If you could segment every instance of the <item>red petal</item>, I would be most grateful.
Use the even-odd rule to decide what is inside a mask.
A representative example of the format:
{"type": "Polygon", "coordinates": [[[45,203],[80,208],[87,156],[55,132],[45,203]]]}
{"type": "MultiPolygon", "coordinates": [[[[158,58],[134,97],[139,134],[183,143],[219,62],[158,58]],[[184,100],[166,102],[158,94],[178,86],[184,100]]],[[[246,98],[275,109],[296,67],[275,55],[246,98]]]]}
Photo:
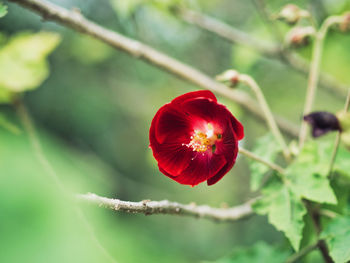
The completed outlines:
{"type": "Polygon", "coordinates": [[[155,137],[159,143],[163,143],[166,141],[182,143],[188,143],[190,139],[191,135],[191,126],[189,118],[184,114],[173,107],[169,103],[160,108],[153,120],[150,128],[154,127],[155,137]]]}
{"type": "Polygon", "coordinates": [[[188,148],[188,147],[180,145],[172,144],[162,144],[152,148],[154,157],[157,159],[159,167],[162,167],[165,171],[173,176],[177,176],[189,166],[191,159],[193,155],[193,151],[188,148]]]}
{"type": "Polygon", "coordinates": [[[237,157],[238,149],[238,142],[236,138],[236,134],[234,133],[233,132],[232,124],[230,124],[228,129],[224,132],[222,141],[216,143],[216,153],[221,154],[226,157],[226,165],[215,175],[207,180],[207,185],[212,185],[219,181],[227,172],[229,172],[235,163],[237,157]]]}
{"type": "Polygon", "coordinates": [[[205,154],[204,157],[201,153],[197,153],[196,158],[192,160],[189,166],[178,176],[171,179],[183,184],[194,186],[206,180],[214,175],[224,167],[226,163],[226,159],[223,155],[219,155],[211,154],[213,155],[205,154]]]}
{"type": "Polygon", "coordinates": [[[166,143],[160,144],[156,138],[156,124],[160,115],[159,111],[154,118],[151,125],[149,136],[150,142],[150,146],[152,149],[153,154],[159,165],[175,176],[182,172],[189,164],[192,157],[192,151],[187,147],[182,145],[182,142],[172,141],[171,139],[166,143]]]}
{"type": "Polygon", "coordinates": [[[206,98],[212,100],[216,102],[217,100],[215,96],[211,91],[207,90],[199,90],[201,91],[196,91],[187,93],[177,97],[173,100],[172,100],[171,104],[176,105],[177,105],[181,104],[187,100],[191,99],[202,98],[206,98]]]}
{"type": "Polygon", "coordinates": [[[237,140],[239,140],[243,139],[244,135],[244,128],[242,124],[232,115],[231,116],[231,124],[233,129],[234,129],[237,140]]]}
{"type": "Polygon", "coordinates": [[[232,163],[226,163],[226,164],[216,175],[212,177],[207,180],[207,185],[209,185],[209,186],[214,184],[220,180],[228,171],[230,171],[233,166],[235,162],[230,162],[232,163]]]}

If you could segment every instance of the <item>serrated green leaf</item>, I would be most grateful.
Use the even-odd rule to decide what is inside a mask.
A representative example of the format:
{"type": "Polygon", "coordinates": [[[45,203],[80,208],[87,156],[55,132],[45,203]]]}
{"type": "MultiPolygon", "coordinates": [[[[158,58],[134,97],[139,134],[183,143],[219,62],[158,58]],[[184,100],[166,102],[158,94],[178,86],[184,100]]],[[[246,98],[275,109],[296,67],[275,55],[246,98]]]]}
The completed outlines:
{"type": "Polygon", "coordinates": [[[2,113],[0,113],[0,127],[1,127],[15,134],[19,134],[20,132],[20,128],[19,130],[18,126],[13,123],[2,113]]]}
{"type": "Polygon", "coordinates": [[[0,49],[0,91],[1,97],[3,102],[6,102],[11,93],[18,93],[37,88],[42,83],[49,73],[48,66],[46,60],[47,55],[52,52],[54,48],[58,45],[60,38],[58,34],[46,32],[40,32],[35,34],[25,33],[19,34],[11,38],[9,42],[0,49]]]}
{"type": "Polygon", "coordinates": [[[335,262],[336,263],[344,263],[350,261],[350,250],[349,246],[350,242],[350,217],[340,217],[333,219],[321,234],[321,238],[326,240],[329,249],[330,255],[335,262]]]}
{"type": "MultiPolygon", "coordinates": [[[[259,156],[265,160],[270,162],[274,162],[278,153],[282,150],[279,145],[276,141],[272,134],[267,134],[257,140],[252,152],[259,156]]],[[[261,184],[265,174],[269,171],[269,167],[265,165],[258,162],[252,160],[250,161],[251,179],[251,191],[255,191],[259,188],[261,184]]]]}
{"type": "Polygon", "coordinates": [[[213,262],[218,263],[248,263],[246,262],[255,263],[267,262],[270,263],[278,263],[285,262],[290,254],[288,251],[284,251],[279,248],[269,245],[263,242],[259,242],[250,247],[244,248],[235,248],[231,255],[230,255],[213,262]]]}
{"type": "Polygon", "coordinates": [[[303,204],[300,198],[297,196],[285,185],[277,178],[272,178],[264,187],[262,191],[263,197],[253,204],[253,209],[259,214],[268,216],[268,221],[279,230],[285,233],[286,237],[288,238],[292,246],[296,251],[299,249],[303,228],[305,224],[303,218],[306,213],[306,209],[303,204]]]}
{"type": "Polygon", "coordinates": [[[323,203],[336,204],[337,202],[334,192],[330,185],[329,179],[327,177],[329,170],[330,156],[326,150],[327,146],[313,141],[306,144],[296,160],[286,169],[286,176],[290,184],[290,188],[293,193],[301,198],[305,198],[316,202],[323,203]]]}
{"type": "Polygon", "coordinates": [[[292,165],[286,170],[286,174],[291,183],[290,186],[292,190],[295,194],[301,198],[305,198],[309,200],[321,203],[337,204],[337,200],[332,188],[331,187],[328,178],[317,173],[313,173],[312,168],[312,164],[300,164],[296,162],[292,165]]]}
{"type": "Polygon", "coordinates": [[[2,3],[0,3],[0,18],[4,17],[7,13],[8,11],[7,10],[7,6],[2,3]]]}

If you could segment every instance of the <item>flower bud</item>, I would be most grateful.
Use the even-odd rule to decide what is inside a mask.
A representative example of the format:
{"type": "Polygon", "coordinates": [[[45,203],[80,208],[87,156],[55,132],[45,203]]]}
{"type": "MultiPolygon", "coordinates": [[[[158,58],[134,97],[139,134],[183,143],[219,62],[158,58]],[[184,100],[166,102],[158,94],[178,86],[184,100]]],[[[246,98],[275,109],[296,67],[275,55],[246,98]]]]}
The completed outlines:
{"type": "Polygon", "coordinates": [[[312,135],[315,139],[316,138],[325,134],[331,131],[340,131],[341,129],[340,124],[337,117],[333,114],[328,112],[313,112],[309,114],[304,116],[304,120],[311,126],[312,130],[312,135]]]}
{"type": "Polygon", "coordinates": [[[295,47],[299,47],[307,45],[310,41],[310,37],[315,35],[315,30],[312,26],[308,26],[306,27],[296,27],[290,30],[286,36],[286,40],[285,40],[288,45],[295,47]]]}
{"type": "Polygon", "coordinates": [[[281,11],[277,14],[276,18],[289,24],[292,25],[296,24],[300,19],[305,17],[309,17],[310,15],[308,11],[304,10],[293,4],[287,4],[287,5],[283,7],[281,11]]]}
{"type": "Polygon", "coordinates": [[[350,114],[349,112],[341,111],[336,114],[337,119],[338,119],[341,130],[341,140],[344,145],[348,148],[350,149],[350,114]]]}
{"type": "Polygon", "coordinates": [[[234,70],[230,69],[232,70],[227,70],[221,74],[216,76],[216,80],[224,83],[230,86],[231,87],[235,87],[238,83],[240,79],[240,75],[238,71],[234,70]]]}
{"type": "Polygon", "coordinates": [[[350,12],[346,12],[343,16],[343,21],[339,24],[339,28],[342,32],[346,32],[350,31],[350,12]]]}

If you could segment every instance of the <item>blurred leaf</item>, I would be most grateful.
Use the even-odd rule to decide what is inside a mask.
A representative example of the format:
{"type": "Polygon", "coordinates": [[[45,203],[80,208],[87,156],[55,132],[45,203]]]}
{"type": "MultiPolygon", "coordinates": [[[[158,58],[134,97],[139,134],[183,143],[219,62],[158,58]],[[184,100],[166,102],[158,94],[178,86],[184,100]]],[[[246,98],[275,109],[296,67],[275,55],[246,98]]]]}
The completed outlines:
{"type": "Polygon", "coordinates": [[[285,262],[290,253],[288,251],[284,251],[280,249],[267,244],[263,242],[259,242],[250,247],[244,248],[236,248],[231,255],[215,261],[215,263],[248,263],[246,262],[255,263],[259,263],[263,262],[270,263],[278,263],[285,262]]]}
{"type": "Polygon", "coordinates": [[[251,48],[243,46],[244,45],[234,45],[232,46],[233,54],[233,64],[234,68],[236,68],[242,71],[248,71],[257,61],[260,57],[259,53],[251,48]]]}
{"type": "Polygon", "coordinates": [[[71,55],[76,58],[81,62],[85,64],[94,64],[99,63],[107,59],[112,53],[112,49],[107,45],[91,37],[83,35],[76,35],[73,40],[70,46],[71,55]]]}
{"type": "Polygon", "coordinates": [[[15,134],[19,134],[21,131],[19,128],[2,113],[0,111],[0,127],[1,127],[15,134]]]}
{"type": "Polygon", "coordinates": [[[12,103],[13,99],[14,98],[16,94],[13,92],[6,89],[4,89],[0,87],[0,104],[3,104],[12,103]]]}
{"type": "Polygon", "coordinates": [[[350,251],[349,247],[350,241],[350,217],[348,216],[346,217],[341,217],[333,219],[321,234],[320,238],[325,239],[327,243],[330,253],[330,255],[335,262],[336,263],[344,263],[350,261],[350,251]]]}
{"type": "Polygon", "coordinates": [[[8,11],[7,12],[8,7],[2,3],[0,3],[0,18],[5,16],[6,15],[8,11]]]}
{"type": "Polygon", "coordinates": [[[118,14],[119,15],[124,18],[127,18],[133,14],[138,7],[144,3],[144,0],[126,0],[128,1],[122,0],[111,0],[112,7],[114,8],[114,9],[118,14]]]}
{"type": "Polygon", "coordinates": [[[268,219],[271,224],[275,226],[278,230],[283,231],[294,249],[298,251],[302,237],[302,233],[304,225],[303,217],[306,213],[306,209],[303,204],[300,198],[293,193],[288,187],[281,182],[278,178],[274,177],[265,185],[262,191],[263,197],[253,204],[254,210],[259,214],[264,215],[268,215],[268,219]]]}
{"type": "Polygon", "coordinates": [[[42,32],[34,34],[26,33],[19,34],[11,38],[9,42],[0,49],[0,90],[6,90],[7,92],[1,92],[2,101],[6,101],[9,96],[8,91],[15,92],[22,92],[28,90],[37,88],[48,75],[48,66],[46,60],[47,55],[52,52],[54,48],[58,45],[60,38],[58,34],[46,32],[42,32]]]}
{"type": "MultiPolygon", "coordinates": [[[[276,158],[278,153],[282,150],[279,145],[276,141],[272,134],[270,133],[262,137],[257,140],[253,149],[252,148],[252,152],[261,157],[265,160],[270,162],[274,162],[276,158]]],[[[258,162],[252,160],[248,162],[250,162],[251,177],[251,191],[255,191],[259,188],[261,184],[265,174],[270,170],[267,166],[258,162]]]]}

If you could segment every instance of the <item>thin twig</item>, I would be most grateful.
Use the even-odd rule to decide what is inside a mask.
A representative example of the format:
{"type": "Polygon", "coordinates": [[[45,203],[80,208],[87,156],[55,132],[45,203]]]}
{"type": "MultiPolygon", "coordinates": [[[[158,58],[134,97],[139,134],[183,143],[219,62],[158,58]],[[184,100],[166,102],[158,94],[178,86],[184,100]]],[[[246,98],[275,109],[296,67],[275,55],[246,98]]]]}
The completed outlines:
{"type": "MultiPolygon", "coordinates": [[[[327,34],[328,30],[332,25],[337,24],[342,22],[343,18],[342,16],[331,16],[326,19],[321,26],[318,32],[316,32],[314,40],[314,44],[312,54],[312,58],[310,67],[310,71],[307,92],[306,97],[303,114],[304,116],[308,114],[312,110],[314,99],[316,94],[317,86],[319,78],[320,70],[320,66],[322,54],[324,40],[327,34]]],[[[303,146],[306,138],[307,132],[307,126],[306,122],[302,122],[302,123],[299,135],[299,148],[301,149],[303,146]]]]}
{"type": "MultiPolygon", "coordinates": [[[[181,7],[173,8],[175,14],[184,21],[212,33],[233,44],[237,44],[246,46],[258,52],[262,55],[268,58],[276,59],[289,66],[296,71],[306,76],[309,74],[310,65],[306,60],[296,53],[288,49],[284,48],[279,44],[267,42],[256,38],[234,27],[219,20],[199,12],[181,7]]],[[[348,86],[337,82],[334,77],[322,72],[320,76],[320,83],[321,87],[326,89],[334,95],[340,98],[346,97],[346,90],[348,86]]]]}
{"type": "MultiPolygon", "coordinates": [[[[54,169],[46,157],[42,149],[40,141],[36,133],[36,131],[30,115],[27,109],[22,100],[16,99],[13,104],[15,107],[18,115],[21,121],[23,126],[27,133],[35,154],[37,158],[45,170],[46,172],[55,183],[60,190],[67,196],[67,191],[58,176],[54,169]]],[[[103,246],[100,242],[95,235],[94,231],[82,212],[78,207],[75,207],[75,212],[77,216],[85,226],[91,238],[108,259],[112,262],[116,263],[116,261],[110,254],[103,246]]]]}
{"type": "Polygon", "coordinates": [[[14,105],[17,111],[17,113],[29,137],[29,139],[35,154],[37,158],[46,172],[51,178],[59,188],[62,192],[65,192],[65,189],[59,178],[49,162],[45,156],[38,138],[32,121],[28,111],[21,99],[16,99],[18,100],[14,101],[14,105]]]}
{"type": "Polygon", "coordinates": [[[278,165],[267,161],[251,152],[241,147],[239,147],[239,153],[246,156],[247,157],[251,159],[259,162],[269,167],[273,170],[274,170],[283,175],[285,172],[283,168],[278,165]]]}
{"type": "MultiPolygon", "coordinates": [[[[338,131],[336,137],[334,144],[333,150],[332,152],[330,165],[329,170],[329,176],[332,176],[332,172],[333,168],[336,158],[340,142],[341,135],[341,131],[338,131]]],[[[350,89],[349,87],[348,93],[345,104],[344,109],[345,113],[346,112],[349,110],[350,104],[350,89]]]]}
{"type": "Polygon", "coordinates": [[[261,89],[254,79],[249,76],[250,75],[240,74],[239,79],[245,84],[252,89],[252,90],[256,95],[258,101],[260,105],[266,119],[268,125],[272,133],[275,137],[277,141],[280,145],[282,149],[284,155],[287,160],[290,160],[291,155],[287,145],[279,129],[272,113],[267,103],[263,93],[261,89]]]}
{"type": "MultiPolygon", "coordinates": [[[[228,98],[239,104],[260,119],[264,118],[262,113],[255,100],[254,100],[244,92],[231,89],[224,85],[215,81],[206,75],[190,66],[182,63],[177,60],[142,43],[126,37],[115,32],[102,27],[86,19],[76,10],[70,11],[54,4],[43,0],[9,0],[18,4],[39,14],[46,20],[54,21],[77,31],[91,36],[117,49],[127,53],[137,58],[145,61],[173,74],[174,75],[202,88],[210,90],[228,98]]],[[[276,118],[279,125],[288,135],[297,136],[298,130],[296,126],[280,118],[276,118]]]]}
{"type": "Polygon", "coordinates": [[[157,201],[144,200],[139,202],[124,201],[117,199],[102,197],[92,193],[82,194],[77,195],[78,199],[110,209],[130,213],[142,213],[146,215],[159,214],[165,214],[186,216],[209,219],[216,221],[237,221],[253,215],[253,211],[251,205],[255,200],[249,201],[241,205],[229,208],[215,208],[205,205],[187,204],[182,204],[175,202],[171,202],[167,200],[157,201]]]}
{"type": "Polygon", "coordinates": [[[180,7],[174,9],[176,15],[186,22],[190,24],[195,25],[203,29],[215,34],[228,41],[237,44],[244,45],[252,49],[257,51],[265,56],[269,57],[273,57],[278,56],[279,52],[279,46],[271,43],[265,42],[250,35],[243,31],[237,29],[223,22],[211,17],[198,12],[180,7]]]}
{"type": "Polygon", "coordinates": [[[286,260],[286,263],[293,263],[297,261],[306,255],[310,252],[317,248],[319,244],[319,241],[318,241],[314,243],[305,247],[302,249],[297,253],[293,255],[286,260]]]}

